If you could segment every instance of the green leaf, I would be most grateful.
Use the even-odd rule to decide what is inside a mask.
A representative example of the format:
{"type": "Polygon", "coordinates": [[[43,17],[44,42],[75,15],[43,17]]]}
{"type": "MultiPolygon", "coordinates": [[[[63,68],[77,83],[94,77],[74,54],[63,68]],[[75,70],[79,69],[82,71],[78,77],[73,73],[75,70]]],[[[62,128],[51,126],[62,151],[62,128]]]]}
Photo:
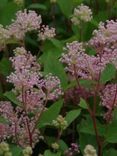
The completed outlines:
{"type": "Polygon", "coordinates": [[[3,58],[0,63],[0,73],[4,75],[4,76],[8,76],[10,74],[11,70],[11,64],[9,60],[5,58],[3,58]]]}
{"type": "Polygon", "coordinates": [[[58,142],[60,149],[60,150],[64,151],[63,152],[67,150],[68,148],[67,144],[62,140],[60,139],[58,142]]]}
{"type": "Polygon", "coordinates": [[[113,122],[109,124],[106,128],[105,138],[107,142],[112,143],[117,143],[117,120],[114,120],[113,122]]]}
{"type": "Polygon", "coordinates": [[[7,91],[9,92],[5,92],[4,95],[6,97],[12,102],[17,105],[21,105],[21,104],[20,100],[19,102],[16,96],[12,91],[7,91]]]}
{"type": "Polygon", "coordinates": [[[51,39],[50,40],[55,47],[60,49],[61,51],[63,47],[63,44],[58,40],[53,38],[51,39]]]}
{"type": "Polygon", "coordinates": [[[10,151],[12,152],[12,156],[21,156],[22,152],[22,151],[21,147],[11,144],[10,147],[10,151]]]}
{"type": "Polygon", "coordinates": [[[13,2],[8,2],[1,10],[0,8],[1,13],[0,14],[0,23],[4,25],[9,25],[10,24],[12,20],[10,20],[15,18],[15,15],[16,13],[19,9],[18,5],[17,5],[13,2]]]}
{"type": "Polygon", "coordinates": [[[8,0],[2,0],[2,3],[0,3],[0,8],[3,8],[8,2],[8,0]]]}
{"type": "Polygon", "coordinates": [[[61,10],[66,17],[69,17],[72,13],[73,5],[73,1],[71,0],[57,0],[57,2],[61,10]]]}
{"type": "MultiPolygon", "coordinates": [[[[79,126],[77,127],[79,132],[87,134],[95,135],[95,133],[92,120],[90,117],[90,115],[89,117],[87,114],[86,119],[82,119],[81,123],[77,125],[79,126]]],[[[100,136],[104,136],[105,134],[106,129],[104,125],[103,125],[97,120],[96,119],[97,127],[98,131],[100,136]]]]}
{"type": "Polygon", "coordinates": [[[47,73],[51,73],[59,77],[61,81],[62,85],[62,86],[66,86],[67,80],[66,74],[62,65],[59,61],[58,58],[57,58],[55,53],[53,52],[55,51],[51,52],[53,51],[49,51],[46,53],[45,60],[46,60],[44,68],[44,71],[47,75],[47,73]]]}
{"type": "Polygon", "coordinates": [[[92,24],[97,27],[98,27],[98,22],[95,20],[93,19],[89,22],[92,24]]]}
{"type": "Polygon", "coordinates": [[[80,80],[80,85],[84,87],[92,89],[91,88],[93,87],[94,83],[92,80],[80,80]]]}
{"type": "Polygon", "coordinates": [[[49,109],[44,112],[43,113],[40,119],[38,124],[38,128],[41,128],[51,123],[52,121],[53,120],[57,118],[58,114],[59,114],[63,104],[63,100],[58,100],[60,101],[55,102],[53,105],[48,108],[49,109]]]}
{"type": "Polygon", "coordinates": [[[30,37],[30,35],[26,34],[25,39],[25,43],[31,46],[38,47],[38,43],[34,40],[36,39],[30,37]]]}
{"type": "Polygon", "coordinates": [[[66,122],[67,120],[68,126],[80,115],[81,111],[81,109],[76,109],[78,110],[73,110],[67,113],[66,117],[65,118],[66,122]]]}
{"type": "Polygon", "coordinates": [[[117,156],[117,150],[116,150],[112,148],[111,149],[104,151],[104,152],[103,156],[117,156]]]}
{"type": "Polygon", "coordinates": [[[47,7],[45,5],[37,3],[33,3],[35,4],[32,4],[27,8],[32,9],[36,9],[43,10],[47,10],[47,7]]]}
{"type": "Polygon", "coordinates": [[[116,69],[114,65],[112,64],[107,64],[106,68],[104,70],[101,75],[101,81],[102,83],[106,83],[106,82],[111,80],[111,79],[115,77],[116,71],[116,69]]]}
{"type": "Polygon", "coordinates": [[[79,139],[80,149],[83,155],[85,153],[83,152],[85,147],[85,146],[89,144],[94,146],[96,149],[97,146],[96,137],[93,135],[83,133],[79,133],[79,139]]]}
{"type": "Polygon", "coordinates": [[[84,1],[82,0],[71,0],[74,2],[75,6],[79,5],[84,1]]]}
{"type": "Polygon", "coordinates": [[[99,14],[94,15],[94,19],[98,22],[103,21],[103,22],[107,20],[108,19],[108,15],[106,10],[101,10],[97,13],[99,14]]]}
{"type": "Polygon", "coordinates": [[[80,101],[79,106],[84,109],[87,109],[88,108],[85,100],[81,98],[80,101]]]}
{"type": "Polygon", "coordinates": [[[47,150],[44,152],[44,156],[61,156],[61,152],[54,153],[49,150],[47,150]]]}

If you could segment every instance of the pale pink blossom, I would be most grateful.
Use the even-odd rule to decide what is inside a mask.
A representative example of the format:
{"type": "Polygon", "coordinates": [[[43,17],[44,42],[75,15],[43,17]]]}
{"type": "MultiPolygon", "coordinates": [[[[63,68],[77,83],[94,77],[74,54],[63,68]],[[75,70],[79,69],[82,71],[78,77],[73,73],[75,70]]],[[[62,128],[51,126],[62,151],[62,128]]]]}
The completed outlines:
{"type": "Polygon", "coordinates": [[[102,62],[105,64],[109,63],[113,63],[117,69],[117,62],[116,64],[117,60],[117,21],[110,20],[110,22],[108,19],[105,23],[101,22],[99,24],[98,30],[94,30],[93,35],[93,36],[89,42],[89,44],[93,47],[94,47],[95,50],[100,56],[101,54],[102,62]]]}
{"type": "Polygon", "coordinates": [[[44,103],[44,102],[46,99],[46,95],[43,91],[42,89],[31,89],[25,92],[26,93],[19,94],[21,95],[17,98],[22,102],[25,102],[25,107],[28,112],[32,112],[30,111],[35,112],[40,112],[43,107],[44,103]],[[24,99],[21,98],[24,96],[24,99]]]}
{"type": "Polygon", "coordinates": [[[61,85],[60,81],[58,77],[54,76],[51,74],[47,75],[46,75],[44,83],[44,87],[46,91],[46,95],[48,100],[54,100],[59,99],[57,98],[63,94],[61,89],[61,85]]]}
{"type": "Polygon", "coordinates": [[[26,88],[24,89],[32,88],[33,86],[38,84],[40,76],[39,69],[40,71],[40,66],[36,61],[36,57],[32,56],[30,52],[27,52],[22,46],[21,48],[17,48],[14,50],[15,56],[9,59],[12,61],[13,68],[14,66],[15,71],[10,74],[10,76],[8,76],[8,80],[9,82],[14,84],[14,85],[17,89],[20,88],[18,89],[26,88]]]}
{"type": "Polygon", "coordinates": [[[98,79],[99,77],[100,72],[103,71],[104,67],[104,65],[101,61],[99,56],[91,56],[85,53],[85,48],[84,50],[83,44],[76,41],[73,42],[68,44],[67,43],[67,48],[65,48],[66,53],[62,54],[62,56],[60,60],[60,61],[66,65],[65,70],[71,74],[72,76],[81,78],[86,79],[98,79]]]}
{"type": "Polygon", "coordinates": [[[112,109],[117,106],[117,84],[110,84],[106,85],[106,86],[102,92],[101,97],[102,101],[102,105],[108,109],[110,109],[108,110],[112,109]]]}
{"type": "Polygon", "coordinates": [[[19,40],[23,40],[25,36],[25,33],[33,30],[38,30],[40,27],[41,22],[42,24],[42,20],[40,15],[36,15],[38,14],[34,11],[31,10],[27,11],[26,9],[23,11],[18,11],[16,15],[16,19],[15,21],[14,19],[12,24],[8,26],[8,29],[10,33],[11,37],[13,37],[19,40]]]}
{"type": "Polygon", "coordinates": [[[104,117],[107,122],[110,122],[112,120],[113,116],[113,111],[116,106],[117,108],[117,84],[109,84],[105,86],[105,87],[102,91],[100,95],[101,99],[101,103],[106,109],[107,107],[107,111],[104,116],[104,117]]]}
{"type": "Polygon", "coordinates": [[[51,28],[53,27],[49,28],[49,26],[47,26],[43,25],[40,30],[38,36],[40,40],[44,40],[53,38],[56,34],[55,32],[55,28],[51,28]]]}

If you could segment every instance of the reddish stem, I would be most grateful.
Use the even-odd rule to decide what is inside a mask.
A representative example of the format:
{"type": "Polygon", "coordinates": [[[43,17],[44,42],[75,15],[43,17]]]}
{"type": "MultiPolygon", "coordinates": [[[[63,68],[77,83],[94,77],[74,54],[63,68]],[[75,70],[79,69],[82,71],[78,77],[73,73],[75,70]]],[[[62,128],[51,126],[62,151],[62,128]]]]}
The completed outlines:
{"type": "MultiPolygon", "coordinates": [[[[22,101],[24,109],[24,110],[27,116],[26,103],[26,93],[24,89],[24,87],[22,87],[22,101]]],[[[32,148],[32,134],[30,130],[30,125],[28,119],[26,117],[26,124],[28,131],[29,139],[30,145],[32,148]]]]}
{"type": "Polygon", "coordinates": [[[45,101],[45,102],[41,111],[38,116],[34,126],[32,130],[32,134],[33,134],[37,126],[42,115],[44,111],[45,107],[47,103],[47,97],[45,101]]]}
{"type": "Polygon", "coordinates": [[[101,156],[102,154],[102,144],[100,140],[100,137],[99,136],[97,127],[95,114],[92,115],[93,126],[95,131],[97,144],[98,146],[98,156],[101,156]]]}
{"type": "Polygon", "coordinates": [[[28,119],[26,117],[26,122],[28,131],[29,137],[30,145],[32,148],[32,134],[30,130],[30,127],[28,119]]]}
{"type": "Polygon", "coordinates": [[[88,103],[87,101],[88,111],[92,120],[95,133],[96,137],[96,139],[98,147],[98,156],[101,156],[102,150],[102,146],[98,132],[96,121],[95,113],[93,111],[90,107],[88,103]]]}
{"type": "Polygon", "coordinates": [[[74,75],[79,88],[81,88],[79,81],[79,79],[77,75],[76,67],[77,66],[73,65],[74,71],[74,75]]]}
{"type": "Polygon", "coordinates": [[[94,103],[93,110],[91,109],[88,103],[89,102],[87,102],[89,114],[90,114],[93,124],[94,130],[95,131],[96,139],[98,147],[98,156],[101,156],[102,154],[102,144],[100,140],[100,138],[98,132],[96,120],[96,109],[97,99],[97,95],[99,90],[100,80],[101,75],[101,71],[100,70],[99,76],[95,89],[94,99],[94,103]]]}
{"type": "Polygon", "coordinates": [[[100,140],[100,138],[98,132],[96,121],[96,109],[97,99],[97,95],[99,90],[100,80],[101,75],[101,71],[100,70],[99,76],[95,89],[94,102],[94,104],[91,117],[93,122],[93,126],[95,131],[96,139],[98,147],[98,156],[101,156],[102,154],[102,144],[100,140]]]}

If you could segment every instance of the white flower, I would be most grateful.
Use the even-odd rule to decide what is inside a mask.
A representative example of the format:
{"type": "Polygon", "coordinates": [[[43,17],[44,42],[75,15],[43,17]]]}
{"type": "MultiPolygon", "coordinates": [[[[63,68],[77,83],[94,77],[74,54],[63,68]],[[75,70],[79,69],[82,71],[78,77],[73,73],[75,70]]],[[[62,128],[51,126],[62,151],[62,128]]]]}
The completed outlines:
{"type": "Polygon", "coordinates": [[[86,146],[84,150],[84,156],[97,156],[96,149],[91,145],[86,145],[86,146]]]}
{"type": "Polygon", "coordinates": [[[91,21],[92,17],[92,12],[90,8],[88,6],[81,4],[81,5],[74,9],[74,11],[73,15],[71,19],[72,23],[76,25],[80,24],[80,22],[87,22],[91,21]]]}

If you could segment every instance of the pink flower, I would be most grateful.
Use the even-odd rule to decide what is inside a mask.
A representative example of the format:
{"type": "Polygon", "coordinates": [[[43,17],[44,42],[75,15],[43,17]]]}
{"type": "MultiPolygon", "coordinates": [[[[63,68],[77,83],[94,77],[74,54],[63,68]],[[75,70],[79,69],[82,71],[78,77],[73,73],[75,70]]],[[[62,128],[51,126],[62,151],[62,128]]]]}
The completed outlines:
{"type": "Polygon", "coordinates": [[[106,86],[102,91],[101,95],[100,96],[102,101],[102,105],[107,108],[107,111],[105,115],[104,116],[104,117],[108,123],[109,122],[112,120],[112,116],[113,110],[116,106],[117,108],[117,84],[110,84],[106,85],[106,86]]]}
{"type": "Polygon", "coordinates": [[[23,97],[24,96],[25,100],[24,98],[26,110],[29,112],[40,112],[43,107],[44,103],[45,99],[46,101],[46,96],[44,92],[43,93],[42,89],[31,89],[27,91],[26,92],[19,95],[18,99],[22,102],[23,102],[22,96],[23,97]]]}
{"type": "Polygon", "coordinates": [[[16,15],[16,19],[15,21],[14,19],[12,24],[8,26],[8,29],[10,33],[10,35],[19,40],[23,40],[24,37],[26,32],[28,32],[34,30],[38,30],[40,27],[41,22],[42,24],[42,20],[40,15],[38,16],[36,12],[31,10],[27,11],[26,9],[23,11],[18,11],[16,15]]]}
{"type": "Polygon", "coordinates": [[[106,107],[107,109],[111,110],[115,107],[117,106],[117,84],[110,84],[106,85],[106,86],[102,92],[101,97],[102,101],[102,105],[106,107]]]}
{"type": "Polygon", "coordinates": [[[0,140],[6,140],[4,139],[8,138],[12,139],[12,142],[14,142],[19,145],[23,147],[25,147],[32,144],[33,147],[39,139],[40,134],[38,129],[35,129],[32,134],[32,131],[36,121],[34,117],[31,117],[29,118],[25,111],[24,111],[22,107],[16,107],[16,109],[14,109],[10,102],[5,101],[0,103],[0,110],[1,116],[5,117],[5,119],[9,122],[6,124],[0,124],[0,140]],[[13,109],[12,110],[12,111],[9,110],[13,109]],[[7,109],[2,109],[5,108],[7,109]]]}
{"type": "Polygon", "coordinates": [[[39,69],[40,71],[40,66],[36,61],[36,57],[32,56],[30,52],[27,52],[22,46],[21,48],[17,48],[14,50],[15,54],[16,55],[12,58],[9,59],[12,61],[12,64],[15,70],[16,71],[12,72],[10,76],[8,76],[8,80],[9,82],[14,84],[14,86],[18,89],[22,89],[22,87],[26,89],[31,88],[33,88],[33,86],[38,84],[40,76],[39,69]]]}
{"type": "Polygon", "coordinates": [[[65,70],[71,74],[72,76],[77,77],[84,79],[94,79],[92,80],[98,79],[99,75],[100,72],[103,71],[104,67],[104,65],[101,61],[99,56],[91,56],[85,53],[85,49],[83,48],[83,44],[76,41],[73,42],[69,44],[67,44],[67,48],[65,50],[68,52],[64,54],[63,53],[61,58],[60,61],[65,64],[66,64],[65,70]]]}
{"type": "Polygon", "coordinates": [[[117,62],[116,64],[117,60],[117,21],[109,20],[111,21],[106,21],[106,23],[100,22],[98,29],[99,30],[94,30],[93,35],[93,36],[89,42],[90,45],[93,46],[98,54],[101,55],[102,61],[106,64],[111,62],[111,63],[115,64],[115,65],[117,69],[117,62]]]}
{"type": "Polygon", "coordinates": [[[2,141],[6,139],[7,137],[8,139],[9,133],[9,126],[6,124],[4,124],[0,123],[0,141],[2,141]]]}
{"type": "Polygon", "coordinates": [[[40,30],[38,36],[40,40],[44,40],[53,38],[56,34],[55,33],[55,28],[51,28],[53,27],[49,28],[49,26],[47,26],[43,25],[40,30]]]}
{"type": "MultiPolygon", "coordinates": [[[[12,65],[14,69],[14,71],[8,76],[8,80],[9,82],[14,84],[15,87],[14,92],[19,101],[22,104],[14,108],[10,102],[1,102],[0,107],[0,112],[3,117],[8,120],[8,122],[9,134],[7,131],[6,133],[12,140],[14,142],[18,144],[23,147],[25,147],[29,145],[32,147],[39,141],[40,134],[38,129],[36,128],[38,119],[39,119],[40,113],[41,113],[45,110],[47,101],[50,100],[55,100],[60,96],[62,95],[62,89],[61,91],[60,81],[57,77],[50,74],[46,76],[42,76],[40,73],[40,65],[36,62],[36,57],[31,55],[31,53],[26,51],[23,47],[19,48],[16,48],[14,51],[15,56],[9,59],[12,61],[12,65]]],[[[1,138],[4,138],[4,136],[1,132],[1,138]]]]}
{"type": "Polygon", "coordinates": [[[46,95],[48,100],[55,100],[60,96],[62,95],[61,85],[60,84],[60,79],[59,81],[58,77],[54,76],[51,74],[50,74],[46,76],[45,79],[44,83],[44,87],[46,91],[46,95]]]}

